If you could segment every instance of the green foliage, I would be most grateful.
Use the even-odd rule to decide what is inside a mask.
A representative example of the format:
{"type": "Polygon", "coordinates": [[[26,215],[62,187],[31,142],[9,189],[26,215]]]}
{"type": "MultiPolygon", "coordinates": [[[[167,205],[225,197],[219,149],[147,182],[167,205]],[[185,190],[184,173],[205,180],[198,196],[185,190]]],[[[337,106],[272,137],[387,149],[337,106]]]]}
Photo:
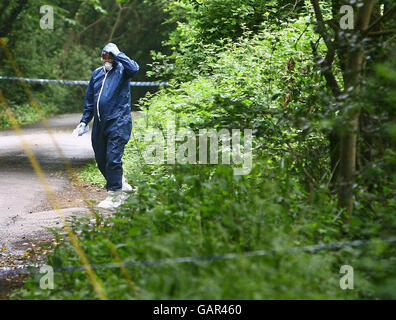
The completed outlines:
{"type": "MultiPolygon", "coordinates": [[[[32,123],[37,122],[41,120],[40,116],[37,111],[32,105],[28,104],[21,105],[11,105],[10,107],[14,115],[17,120],[19,125],[23,125],[32,123]]],[[[40,109],[42,113],[45,117],[49,117],[56,113],[57,109],[55,105],[42,105],[40,109]]],[[[12,128],[12,124],[5,112],[0,114],[0,129],[5,129],[12,128]]]]}
{"type": "Polygon", "coordinates": [[[241,128],[252,128],[254,133],[257,153],[270,153],[276,163],[286,160],[286,167],[295,172],[297,163],[300,174],[304,167],[316,181],[323,181],[329,179],[330,172],[319,164],[327,162],[327,142],[322,132],[324,123],[322,113],[325,109],[318,104],[318,99],[313,90],[322,90],[322,80],[313,70],[313,64],[306,57],[310,52],[309,42],[314,32],[308,28],[302,36],[301,32],[306,28],[307,18],[303,18],[292,22],[286,27],[281,28],[268,24],[266,30],[253,35],[248,32],[246,37],[242,37],[236,42],[221,45],[203,45],[199,51],[193,50],[194,54],[204,58],[198,69],[190,68],[186,54],[180,54],[180,64],[177,59],[173,73],[177,79],[194,78],[190,81],[185,81],[177,87],[162,92],[145,103],[150,109],[150,116],[162,123],[176,118],[180,126],[188,126],[194,129],[205,128],[241,128]]]}
{"type": "Polygon", "coordinates": [[[105,179],[104,178],[101,174],[98,174],[98,168],[96,162],[91,162],[84,166],[84,167],[80,172],[79,174],[81,181],[89,181],[89,183],[99,186],[104,187],[106,183],[105,179]]]}
{"type": "MultiPolygon", "coordinates": [[[[234,176],[229,166],[197,166],[193,165],[167,166],[146,165],[140,160],[138,148],[142,142],[139,138],[127,146],[125,159],[128,163],[127,177],[138,189],[123,207],[100,227],[90,224],[83,220],[75,221],[73,225],[74,230],[79,232],[82,247],[91,264],[116,263],[108,242],[113,243],[122,259],[130,262],[194,256],[205,256],[228,253],[239,253],[257,250],[287,249],[322,242],[332,242],[342,240],[345,232],[354,237],[374,236],[370,231],[373,227],[383,230],[382,219],[388,219],[386,228],[390,231],[396,226],[394,217],[381,212],[376,215],[376,223],[365,224],[365,217],[356,216],[350,226],[344,225],[332,199],[322,192],[313,205],[306,203],[304,195],[296,182],[278,175],[275,180],[264,173],[276,170],[276,166],[263,159],[257,162],[249,176],[234,176]]],[[[391,285],[395,280],[394,246],[379,242],[372,245],[355,249],[347,248],[337,251],[328,250],[316,253],[276,254],[266,256],[152,266],[129,267],[128,271],[142,299],[345,299],[368,298],[395,298],[395,292],[391,285]],[[355,289],[351,291],[339,289],[339,267],[345,264],[353,265],[356,271],[355,289]]],[[[34,299],[97,299],[85,272],[76,271],[55,273],[55,290],[40,290],[38,277],[29,277],[24,289],[14,293],[13,298],[34,299]]],[[[108,296],[113,299],[137,299],[127,281],[118,269],[99,268],[95,271],[102,281],[108,296]]],[[[49,257],[49,264],[55,266],[81,265],[70,242],[62,242],[49,257]]],[[[143,118],[135,130],[142,130],[146,125],[143,118]]]]}
{"type": "MultiPolygon", "coordinates": [[[[146,81],[147,64],[151,62],[150,50],[161,50],[161,41],[166,38],[169,31],[172,27],[172,23],[161,25],[166,17],[163,4],[159,1],[144,1],[132,2],[128,1],[122,4],[123,8],[120,21],[116,22],[120,8],[116,0],[88,1],[72,1],[66,2],[57,0],[39,1],[29,1],[14,23],[10,32],[5,40],[15,62],[23,77],[34,78],[77,80],[89,80],[92,71],[101,65],[100,53],[104,45],[110,41],[116,42],[120,49],[139,63],[141,70],[133,80],[140,81],[146,81]],[[40,28],[40,9],[41,5],[51,5],[54,9],[54,29],[48,29],[44,30],[40,28]],[[113,39],[108,37],[113,33],[113,39]],[[117,28],[113,29],[116,23],[117,28]]],[[[43,109],[50,105],[54,108],[54,113],[77,112],[82,111],[86,86],[55,84],[41,84],[33,83],[29,85],[34,97],[43,109]]],[[[30,102],[28,96],[19,82],[0,80],[0,88],[5,93],[10,105],[20,107],[30,102]]],[[[16,77],[17,73],[0,46],[0,55],[1,75],[16,77]]],[[[133,88],[133,104],[148,91],[155,92],[156,88],[133,88]]],[[[37,118],[27,115],[23,117],[33,121],[37,118]]],[[[6,12],[11,11],[14,6],[12,2],[6,12]]],[[[8,127],[5,123],[0,128],[8,127]]]]}

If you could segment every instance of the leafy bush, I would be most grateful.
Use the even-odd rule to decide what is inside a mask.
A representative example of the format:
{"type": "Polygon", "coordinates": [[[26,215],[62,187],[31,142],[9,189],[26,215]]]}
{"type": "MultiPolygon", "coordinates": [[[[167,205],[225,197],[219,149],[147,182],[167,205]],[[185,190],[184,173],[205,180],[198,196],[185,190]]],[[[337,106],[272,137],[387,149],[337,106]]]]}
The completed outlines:
{"type": "MultiPolygon", "coordinates": [[[[393,216],[380,209],[370,217],[358,213],[348,225],[343,222],[343,213],[337,209],[335,201],[324,191],[317,191],[314,203],[307,203],[304,188],[296,179],[282,173],[281,168],[267,158],[257,159],[250,175],[234,176],[230,166],[166,165],[147,165],[141,157],[141,149],[144,145],[143,136],[136,133],[147,129],[147,121],[152,124],[150,118],[140,118],[135,126],[135,140],[129,142],[125,154],[127,179],[138,189],[118,211],[100,226],[93,225],[82,219],[75,221],[73,227],[78,232],[82,247],[92,265],[118,262],[111,248],[115,247],[122,260],[131,262],[183,257],[197,257],[262,250],[277,250],[358,238],[385,236],[394,232],[396,222],[393,216]]],[[[394,245],[377,242],[370,245],[357,248],[346,248],[337,251],[325,250],[315,253],[282,253],[256,257],[242,257],[234,259],[160,265],[128,267],[128,272],[134,285],[127,280],[121,270],[101,268],[95,270],[109,298],[116,299],[347,299],[366,298],[395,298],[394,283],[396,262],[392,257],[395,253],[394,245]],[[339,286],[339,267],[345,264],[351,265],[356,269],[354,290],[341,290],[339,286]]],[[[93,299],[97,298],[86,274],[80,271],[55,273],[55,290],[41,290],[38,285],[39,277],[29,277],[24,289],[14,292],[13,298],[34,299],[93,299]]],[[[70,242],[61,242],[49,256],[48,264],[56,267],[81,264],[70,242]]],[[[93,166],[85,168],[84,176],[94,182],[99,173],[93,166]]]]}

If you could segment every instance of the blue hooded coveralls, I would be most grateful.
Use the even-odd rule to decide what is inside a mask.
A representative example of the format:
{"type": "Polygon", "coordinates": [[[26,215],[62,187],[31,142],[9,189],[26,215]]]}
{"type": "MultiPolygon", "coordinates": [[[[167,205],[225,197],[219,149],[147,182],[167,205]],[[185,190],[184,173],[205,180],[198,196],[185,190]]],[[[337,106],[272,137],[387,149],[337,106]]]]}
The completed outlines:
{"type": "Polygon", "coordinates": [[[122,164],[122,158],[124,151],[124,147],[130,138],[132,127],[130,86],[130,79],[139,69],[139,65],[128,57],[121,51],[114,59],[112,69],[107,72],[104,67],[99,67],[93,72],[86,92],[83,115],[81,121],[87,124],[94,118],[91,139],[96,161],[101,172],[107,181],[106,186],[107,190],[115,191],[122,188],[122,177],[123,173],[122,164]]]}

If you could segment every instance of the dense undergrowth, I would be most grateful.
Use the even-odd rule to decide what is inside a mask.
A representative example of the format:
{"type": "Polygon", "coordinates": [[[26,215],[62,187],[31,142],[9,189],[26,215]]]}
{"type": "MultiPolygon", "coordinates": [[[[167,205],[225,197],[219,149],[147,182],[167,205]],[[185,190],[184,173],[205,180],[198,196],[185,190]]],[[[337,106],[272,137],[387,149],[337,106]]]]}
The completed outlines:
{"type": "MultiPolygon", "coordinates": [[[[29,104],[22,105],[15,105],[11,107],[12,112],[19,125],[25,125],[37,122],[41,120],[41,116],[40,116],[35,108],[29,104]]],[[[51,105],[41,105],[40,109],[44,117],[48,118],[56,114],[61,113],[55,106],[51,105]]],[[[5,129],[9,129],[13,127],[10,119],[5,113],[0,114],[0,130],[5,129]]]]}
{"type": "MultiPolygon", "coordinates": [[[[307,203],[307,194],[295,179],[287,178],[279,167],[264,158],[256,162],[250,174],[246,176],[234,176],[229,166],[210,167],[197,165],[163,166],[144,164],[133,142],[129,144],[125,158],[127,177],[138,189],[123,207],[99,228],[83,221],[75,222],[74,228],[80,235],[81,245],[91,264],[104,264],[118,261],[111,250],[113,245],[124,261],[143,261],[183,257],[195,257],[260,250],[279,250],[315,244],[357,239],[368,239],[390,236],[396,225],[395,220],[383,206],[368,216],[366,210],[358,211],[347,225],[344,221],[345,216],[336,209],[335,200],[323,190],[317,190],[311,203],[307,203]]],[[[228,260],[208,261],[128,268],[128,272],[136,287],[137,295],[120,270],[101,268],[96,271],[109,298],[116,299],[333,299],[372,298],[395,298],[394,286],[395,252],[394,245],[378,241],[358,248],[344,248],[340,250],[325,250],[314,253],[282,253],[256,257],[244,257],[228,260]],[[339,271],[342,265],[352,265],[355,271],[354,290],[341,290],[339,284],[342,275],[339,271]]],[[[80,271],[55,273],[55,290],[41,290],[38,285],[40,276],[29,278],[24,289],[14,294],[14,298],[35,299],[92,299],[97,298],[86,274],[80,271]]],[[[81,265],[70,242],[64,242],[55,248],[55,252],[49,256],[48,265],[55,266],[81,265]]],[[[97,174],[92,165],[81,176],[94,182],[97,174]]]]}

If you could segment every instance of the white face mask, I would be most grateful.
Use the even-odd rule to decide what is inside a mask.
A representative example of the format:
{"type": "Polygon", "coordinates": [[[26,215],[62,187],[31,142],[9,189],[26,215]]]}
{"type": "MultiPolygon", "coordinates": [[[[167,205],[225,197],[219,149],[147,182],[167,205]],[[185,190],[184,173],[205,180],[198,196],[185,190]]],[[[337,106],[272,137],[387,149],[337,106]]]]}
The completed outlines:
{"type": "Polygon", "coordinates": [[[105,69],[108,71],[112,69],[112,63],[108,62],[105,62],[104,65],[105,69]]]}

